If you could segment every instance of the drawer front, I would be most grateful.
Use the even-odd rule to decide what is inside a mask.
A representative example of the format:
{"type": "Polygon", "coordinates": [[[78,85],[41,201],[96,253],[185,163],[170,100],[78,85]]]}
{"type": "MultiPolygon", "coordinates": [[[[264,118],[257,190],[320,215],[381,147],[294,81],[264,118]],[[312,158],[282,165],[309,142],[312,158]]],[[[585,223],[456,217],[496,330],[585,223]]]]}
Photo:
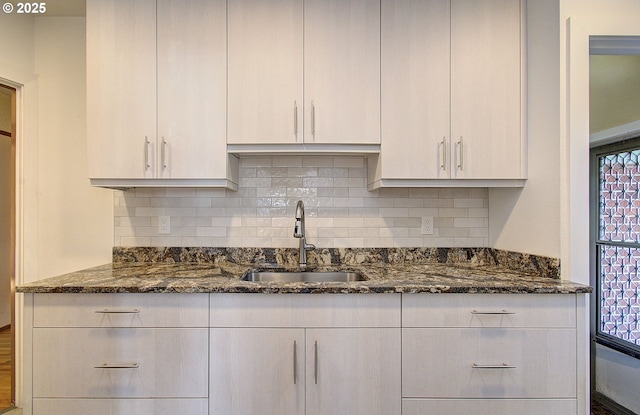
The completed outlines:
{"type": "Polygon", "coordinates": [[[203,398],[208,396],[208,329],[136,329],[124,328],[102,329],[81,328],[77,329],[55,328],[35,328],[33,332],[33,397],[53,397],[72,398],[95,397],[134,397],[138,398],[173,397],[194,397],[203,398]]]}
{"type": "Polygon", "coordinates": [[[134,414],[173,415],[178,414],[201,415],[208,415],[208,399],[203,399],[33,399],[33,415],[130,415],[134,414]]]}
{"type": "Polygon", "coordinates": [[[166,293],[162,294],[34,294],[34,327],[208,327],[208,294],[191,294],[166,293]]]}
{"type": "Polygon", "coordinates": [[[563,327],[572,328],[576,327],[576,295],[545,294],[404,294],[402,298],[402,321],[403,327],[563,327]]]}
{"type": "Polygon", "coordinates": [[[451,415],[512,415],[516,414],[521,415],[565,415],[576,414],[577,410],[576,400],[517,400],[511,399],[489,400],[470,399],[464,400],[439,400],[405,399],[402,405],[402,415],[438,415],[442,414],[451,415]]]}
{"type": "Polygon", "coordinates": [[[464,329],[402,329],[402,343],[403,397],[456,398],[576,398],[576,331],[571,329],[514,329],[476,328],[464,329]]]}
{"type": "Polygon", "coordinates": [[[401,294],[334,294],[312,295],[288,294],[279,295],[267,294],[211,294],[211,327],[330,327],[334,328],[347,327],[400,327],[400,312],[401,294]]]}

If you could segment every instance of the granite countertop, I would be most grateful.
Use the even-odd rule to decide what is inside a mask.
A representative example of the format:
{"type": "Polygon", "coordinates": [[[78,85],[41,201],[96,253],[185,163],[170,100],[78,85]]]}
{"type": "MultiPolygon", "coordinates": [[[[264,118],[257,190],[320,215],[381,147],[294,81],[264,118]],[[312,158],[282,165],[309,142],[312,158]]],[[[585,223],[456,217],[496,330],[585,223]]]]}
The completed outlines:
{"type": "Polygon", "coordinates": [[[584,285],[538,275],[534,272],[516,271],[496,266],[487,265],[438,263],[418,264],[359,264],[336,266],[319,266],[316,270],[347,270],[360,272],[364,277],[364,281],[334,283],[318,282],[291,283],[273,282],[249,282],[241,280],[241,276],[248,270],[257,268],[254,264],[220,261],[215,263],[181,262],[166,263],[160,262],[116,262],[19,286],[16,291],[26,293],[269,293],[521,293],[571,294],[591,292],[591,287],[584,285]]]}

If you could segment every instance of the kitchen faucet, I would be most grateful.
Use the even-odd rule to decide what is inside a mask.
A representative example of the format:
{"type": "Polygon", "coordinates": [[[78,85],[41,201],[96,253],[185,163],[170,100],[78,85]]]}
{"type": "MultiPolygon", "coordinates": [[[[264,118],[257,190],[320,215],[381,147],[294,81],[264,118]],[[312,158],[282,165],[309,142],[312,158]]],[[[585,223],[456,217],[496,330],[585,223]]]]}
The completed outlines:
{"type": "Polygon", "coordinates": [[[294,232],[293,236],[299,239],[299,266],[302,271],[306,270],[307,264],[307,260],[306,251],[315,249],[315,245],[306,243],[305,228],[305,223],[304,204],[302,200],[297,201],[295,216],[296,220],[295,225],[294,232]]]}

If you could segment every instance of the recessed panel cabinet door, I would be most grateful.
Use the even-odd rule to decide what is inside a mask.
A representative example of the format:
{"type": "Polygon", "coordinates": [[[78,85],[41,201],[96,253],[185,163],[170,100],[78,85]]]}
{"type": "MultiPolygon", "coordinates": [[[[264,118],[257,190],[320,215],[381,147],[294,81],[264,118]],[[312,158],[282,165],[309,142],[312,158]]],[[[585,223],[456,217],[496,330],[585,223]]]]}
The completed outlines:
{"type": "Polygon", "coordinates": [[[228,105],[229,119],[227,140],[228,144],[277,144],[303,142],[303,4],[302,0],[234,0],[228,2],[229,74],[228,78],[229,92],[228,105]]]}
{"type": "Polygon", "coordinates": [[[158,0],[157,54],[158,100],[157,177],[177,179],[199,178],[204,179],[226,177],[226,69],[226,2],[222,0],[158,0]]]}
{"type": "Polygon", "coordinates": [[[347,143],[376,144],[380,142],[380,0],[304,0],[304,30],[305,138],[305,143],[347,143]]]}
{"type": "Polygon", "coordinates": [[[155,177],[156,126],[156,0],[87,0],[87,91],[88,171],[89,178],[142,178],[155,177]]]}
{"type": "Polygon", "coordinates": [[[449,179],[451,169],[449,143],[450,115],[449,111],[450,93],[450,0],[382,0],[381,68],[382,80],[382,134],[381,153],[384,178],[392,179],[449,179]]]}
{"type": "Polygon", "coordinates": [[[307,371],[306,375],[307,407],[306,415],[338,414],[343,415],[385,415],[401,413],[401,394],[400,385],[401,381],[400,358],[401,348],[399,328],[346,328],[344,329],[307,329],[306,353],[307,371]]]}
{"type": "Polygon", "coordinates": [[[521,0],[494,0],[486,1],[464,0],[451,0],[451,128],[454,178],[488,179],[523,178],[521,119],[521,0]]]}

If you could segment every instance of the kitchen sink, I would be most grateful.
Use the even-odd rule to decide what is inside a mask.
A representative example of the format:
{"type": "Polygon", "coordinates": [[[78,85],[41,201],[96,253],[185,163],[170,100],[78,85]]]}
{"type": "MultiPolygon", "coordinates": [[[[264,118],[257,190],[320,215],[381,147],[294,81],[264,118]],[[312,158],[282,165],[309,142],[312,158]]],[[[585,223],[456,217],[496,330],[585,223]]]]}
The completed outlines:
{"type": "Polygon", "coordinates": [[[272,271],[267,271],[263,270],[257,271],[252,270],[245,273],[241,279],[245,281],[261,282],[345,282],[360,281],[364,280],[363,276],[359,273],[354,271],[288,271],[284,270],[272,271]]]}

